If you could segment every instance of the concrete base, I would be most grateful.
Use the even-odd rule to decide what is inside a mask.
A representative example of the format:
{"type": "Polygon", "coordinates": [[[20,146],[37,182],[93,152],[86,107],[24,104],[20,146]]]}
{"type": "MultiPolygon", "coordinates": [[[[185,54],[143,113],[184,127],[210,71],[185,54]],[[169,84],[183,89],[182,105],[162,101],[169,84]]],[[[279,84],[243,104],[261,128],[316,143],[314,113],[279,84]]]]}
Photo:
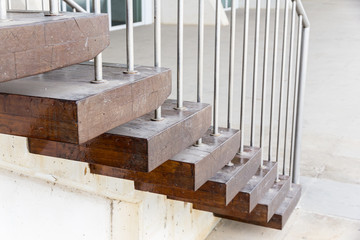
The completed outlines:
{"type": "Polygon", "coordinates": [[[66,239],[70,240],[89,239],[99,240],[142,239],[204,239],[219,221],[209,213],[193,210],[191,204],[169,200],[164,196],[134,190],[134,183],[130,181],[100,176],[91,174],[87,164],[56,158],[38,156],[28,153],[26,138],[3,135],[0,135],[0,227],[0,235],[2,239],[34,239],[38,240],[47,239],[66,239]]]}

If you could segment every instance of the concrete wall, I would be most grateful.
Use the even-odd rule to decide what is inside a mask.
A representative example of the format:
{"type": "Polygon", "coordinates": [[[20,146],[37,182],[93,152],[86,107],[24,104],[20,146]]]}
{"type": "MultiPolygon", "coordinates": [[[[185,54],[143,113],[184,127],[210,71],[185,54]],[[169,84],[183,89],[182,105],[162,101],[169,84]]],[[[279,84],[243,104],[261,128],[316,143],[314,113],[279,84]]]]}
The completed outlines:
{"type": "Polygon", "coordinates": [[[165,196],[136,191],[132,181],[99,176],[91,174],[87,164],[61,159],[39,156],[28,153],[26,138],[3,135],[0,134],[0,235],[2,240],[22,240],[63,239],[72,240],[86,239],[103,240],[162,239],[204,239],[216,224],[218,220],[209,213],[193,210],[191,204],[177,201],[167,200],[165,196]]]}

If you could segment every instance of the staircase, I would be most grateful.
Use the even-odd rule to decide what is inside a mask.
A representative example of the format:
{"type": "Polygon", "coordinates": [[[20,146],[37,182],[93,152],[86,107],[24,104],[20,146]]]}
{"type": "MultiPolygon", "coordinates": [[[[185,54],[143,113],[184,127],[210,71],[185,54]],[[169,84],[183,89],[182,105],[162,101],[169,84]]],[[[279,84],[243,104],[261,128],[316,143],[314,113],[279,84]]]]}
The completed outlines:
{"type": "Polygon", "coordinates": [[[243,132],[235,129],[218,127],[215,118],[212,125],[212,107],[206,103],[181,101],[167,99],[171,92],[171,71],[167,68],[135,66],[136,75],[127,73],[129,65],[103,64],[103,78],[108,82],[103,84],[90,84],[94,79],[94,67],[92,63],[80,63],[96,57],[109,43],[108,21],[105,14],[65,13],[61,16],[47,17],[37,13],[12,13],[8,15],[11,20],[0,25],[0,54],[1,58],[0,91],[0,133],[27,137],[31,153],[89,163],[92,174],[132,180],[137,190],[165,195],[170,199],[192,203],[194,209],[211,212],[216,216],[242,222],[278,229],[282,229],[300,199],[301,186],[293,183],[291,177],[284,174],[277,176],[281,169],[278,162],[265,159],[262,148],[243,145],[243,132]],[[161,107],[163,121],[154,119],[153,111],[161,107]],[[239,154],[239,148],[244,149],[239,154]]]}

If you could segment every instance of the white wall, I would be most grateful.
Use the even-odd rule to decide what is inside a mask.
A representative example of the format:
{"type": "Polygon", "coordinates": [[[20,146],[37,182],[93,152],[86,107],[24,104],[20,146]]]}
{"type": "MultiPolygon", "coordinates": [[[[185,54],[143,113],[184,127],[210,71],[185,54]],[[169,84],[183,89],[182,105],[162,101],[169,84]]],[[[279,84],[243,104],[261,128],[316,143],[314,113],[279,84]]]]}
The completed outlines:
{"type": "Polygon", "coordinates": [[[0,134],[0,240],[29,240],[56,239],[77,240],[81,239],[112,240],[169,240],[181,240],[204,239],[217,223],[218,219],[213,217],[211,213],[193,210],[191,204],[177,201],[167,200],[165,196],[138,191],[134,190],[134,185],[132,181],[106,177],[91,174],[86,163],[35,155],[28,152],[26,138],[4,135],[0,134]]]}

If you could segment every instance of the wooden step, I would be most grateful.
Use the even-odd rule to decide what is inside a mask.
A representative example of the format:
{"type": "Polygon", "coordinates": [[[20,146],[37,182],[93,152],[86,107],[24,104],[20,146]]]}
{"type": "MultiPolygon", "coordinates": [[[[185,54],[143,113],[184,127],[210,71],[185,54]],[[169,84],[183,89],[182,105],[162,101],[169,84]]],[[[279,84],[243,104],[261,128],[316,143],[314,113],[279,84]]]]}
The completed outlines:
{"type": "MultiPolygon", "coordinates": [[[[119,126],[94,139],[80,145],[74,144],[55,142],[33,139],[29,139],[29,149],[31,153],[35,153],[43,155],[57,157],[107,166],[137,171],[148,172],[153,170],[179,152],[196,142],[207,130],[211,123],[211,106],[203,103],[184,102],[185,110],[176,110],[176,100],[167,100],[162,106],[164,121],[151,121],[154,115],[153,112],[149,113],[127,123],[119,126]]],[[[154,88],[154,85],[150,85],[149,88],[154,88]]]]}
{"type": "MultiPolygon", "coordinates": [[[[93,66],[89,64],[79,64],[47,73],[21,79],[0,83],[0,133],[42,139],[79,144],[94,138],[122,124],[132,120],[155,109],[163,103],[171,92],[171,74],[170,69],[142,67],[137,68],[140,74],[134,75],[123,74],[125,66],[114,64],[105,64],[104,69],[104,76],[109,82],[105,84],[91,84],[90,82],[93,78],[93,66]]],[[[42,152],[38,147],[37,152],[42,152]]]]}
{"type": "Polygon", "coordinates": [[[291,185],[290,178],[286,176],[280,176],[280,181],[274,183],[272,187],[265,193],[263,197],[258,204],[251,213],[248,212],[241,207],[241,202],[238,201],[238,198],[236,198],[227,206],[223,208],[216,208],[207,206],[204,204],[194,204],[194,208],[197,209],[212,212],[217,216],[220,216],[224,218],[227,216],[231,219],[236,219],[240,221],[248,222],[252,222],[267,223],[271,219],[275,212],[280,206],[289,190],[291,185]]]}
{"type": "Polygon", "coordinates": [[[104,14],[93,15],[95,14],[65,12],[60,16],[45,17],[43,13],[27,12],[29,13],[8,13],[7,16],[11,21],[0,21],[0,82],[21,78],[46,72],[59,68],[87,61],[93,58],[105,49],[109,44],[109,35],[108,16],[104,14]]]}
{"type": "Polygon", "coordinates": [[[202,186],[196,191],[189,190],[177,187],[161,184],[152,184],[140,182],[135,182],[135,189],[166,195],[172,199],[194,203],[199,203],[213,207],[225,207],[248,181],[255,173],[260,164],[261,152],[258,148],[246,148],[245,153],[240,156],[235,157],[232,161],[235,166],[225,166],[220,170],[202,186]]]}
{"type": "Polygon", "coordinates": [[[254,209],[259,202],[267,191],[272,187],[276,179],[277,172],[277,168],[278,164],[273,162],[264,161],[263,168],[260,167],[257,172],[250,180],[244,188],[238,193],[236,202],[237,200],[242,204],[239,204],[245,211],[250,212],[254,209]]]}
{"type": "Polygon", "coordinates": [[[232,216],[217,214],[215,214],[216,216],[233,220],[262,226],[275,229],[282,230],[294,210],[300,199],[301,195],[301,187],[300,185],[292,184],[291,188],[288,192],[284,200],[276,211],[275,213],[269,222],[254,221],[251,219],[237,218],[236,216],[232,216]]]}
{"type": "Polygon", "coordinates": [[[126,179],[133,180],[137,183],[141,182],[145,183],[160,184],[171,186],[175,188],[193,190],[198,188],[207,181],[204,179],[215,172],[233,158],[239,148],[240,138],[239,130],[221,129],[221,136],[215,137],[210,135],[211,131],[210,129],[203,137],[203,143],[205,144],[200,147],[191,146],[184,150],[149,173],[144,173],[115,168],[108,167],[101,165],[90,164],[91,172],[97,174],[126,179]]]}

